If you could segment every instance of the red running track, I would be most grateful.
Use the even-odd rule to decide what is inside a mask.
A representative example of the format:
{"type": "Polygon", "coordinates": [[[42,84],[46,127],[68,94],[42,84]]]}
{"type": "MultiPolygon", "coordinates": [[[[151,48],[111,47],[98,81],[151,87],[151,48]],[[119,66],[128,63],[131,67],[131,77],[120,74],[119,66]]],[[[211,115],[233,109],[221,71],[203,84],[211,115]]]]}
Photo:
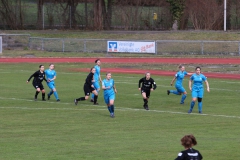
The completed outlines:
{"type": "MultiPolygon", "coordinates": [[[[190,64],[188,63],[195,64],[240,64],[240,58],[149,58],[143,57],[145,58],[100,58],[103,63],[158,63],[169,64],[167,63],[176,64],[190,64]]],[[[75,57],[77,58],[0,58],[0,63],[93,63],[97,59],[95,58],[79,58],[75,57]]]]}
{"type": "MultiPolygon", "coordinates": [[[[121,73],[134,74],[140,74],[144,75],[145,73],[145,72],[149,71],[152,75],[171,76],[173,77],[176,73],[178,71],[174,72],[172,71],[154,70],[145,70],[133,69],[115,68],[101,68],[101,72],[121,73]]],[[[239,79],[240,81],[240,75],[236,74],[229,74],[215,73],[211,73],[205,72],[203,73],[206,77],[211,78],[229,79],[239,79]]],[[[76,69],[76,71],[87,72],[89,72],[90,68],[83,68],[79,69],[76,69]]]]}
{"type": "MultiPolygon", "coordinates": [[[[200,64],[240,64],[240,58],[100,58],[102,63],[153,63],[174,64],[195,64],[193,63],[200,64]]],[[[0,58],[0,63],[91,63],[93,64],[96,59],[97,58],[0,58]]],[[[140,74],[144,74],[147,70],[128,69],[118,68],[104,68],[100,71],[105,72],[109,71],[115,73],[123,73],[140,74]]],[[[240,75],[238,74],[231,74],[211,73],[203,73],[208,77],[215,78],[236,79],[240,79],[240,75]]],[[[177,72],[166,71],[154,70],[150,70],[151,74],[169,76],[173,76],[177,72]]],[[[82,69],[79,71],[89,71],[89,69],[82,69]]]]}

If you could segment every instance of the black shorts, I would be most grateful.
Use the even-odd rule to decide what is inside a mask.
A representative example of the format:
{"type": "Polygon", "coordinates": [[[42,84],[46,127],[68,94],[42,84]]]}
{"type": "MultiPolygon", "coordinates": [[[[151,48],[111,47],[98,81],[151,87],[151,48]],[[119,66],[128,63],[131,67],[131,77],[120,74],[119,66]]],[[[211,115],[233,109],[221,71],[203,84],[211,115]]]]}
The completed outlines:
{"type": "Polygon", "coordinates": [[[85,96],[90,96],[90,93],[92,93],[92,91],[96,90],[90,86],[86,85],[85,84],[83,88],[84,90],[85,96]]]}
{"type": "Polygon", "coordinates": [[[32,83],[32,84],[35,89],[40,88],[40,90],[44,90],[44,88],[42,84],[43,83],[38,84],[36,83],[32,83]]]}
{"type": "Polygon", "coordinates": [[[144,91],[146,93],[146,97],[149,98],[150,96],[150,94],[151,90],[141,89],[141,95],[144,91]]]}

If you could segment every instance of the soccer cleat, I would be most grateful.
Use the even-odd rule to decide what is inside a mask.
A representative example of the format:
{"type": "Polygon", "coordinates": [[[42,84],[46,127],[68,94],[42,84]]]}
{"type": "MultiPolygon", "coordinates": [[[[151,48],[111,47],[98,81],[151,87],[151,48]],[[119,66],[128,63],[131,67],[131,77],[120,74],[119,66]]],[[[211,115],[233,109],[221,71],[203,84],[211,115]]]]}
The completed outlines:
{"type": "Polygon", "coordinates": [[[75,98],[74,101],[75,105],[79,104],[78,103],[78,102],[75,98]]]}
{"type": "Polygon", "coordinates": [[[92,100],[91,98],[90,102],[94,102],[93,98],[92,100]]]}
{"type": "Polygon", "coordinates": [[[42,101],[47,101],[44,99],[42,99],[42,101]]]}
{"type": "Polygon", "coordinates": [[[99,105],[97,102],[92,105],[99,105]]]}
{"type": "Polygon", "coordinates": [[[37,101],[37,98],[34,98],[34,101],[37,101]]]}
{"type": "Polygon", "coordinates": [[[113,112],[112,114],[111,112],[110,117],[113,118],[115,117],[113,112]]]}
{"type": "Polygon", "coordinates": [[[202,111],[199,111],[199,114],[202,114],[202,111]]]}
{"type": "Polygon", "coordinates": [[[189,110],[188,113],[190,114],[192,111],[193,110],[189,110]]]}
{"type": "Polygon", "coordinates": [[[184,102],[180,102],[180,104],[184,104],[184,102]]]}
{"type": "Polygon", "coordinates": [[[170,94],[170,90],[167,90],[167,94],[169,95],[170,94]]]}
{"type": "Polygon", "coordinates": [[[50,95],[48,95],[48,100],[50,100],[50,95]]]}
{"type": "Polygon", "coordinates": [[[58,102],[61,100],[59,99],[55,100],[58,102]]]}
{"type": "Polygon", "coordinates": [[[146,105],[145,108],[147,110],[149,110],[148,105],[146,105]]]}

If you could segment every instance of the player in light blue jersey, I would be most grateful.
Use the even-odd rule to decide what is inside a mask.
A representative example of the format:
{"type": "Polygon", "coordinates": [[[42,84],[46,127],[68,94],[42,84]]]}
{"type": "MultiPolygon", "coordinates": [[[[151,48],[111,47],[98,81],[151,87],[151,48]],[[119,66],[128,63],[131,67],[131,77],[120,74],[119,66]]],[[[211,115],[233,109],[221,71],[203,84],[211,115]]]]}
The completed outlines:
{"type": "MultiPolygon", "coordinates": [[[[94,80],[93,85],[97,92],[99,93],[100,89],[100,87],[99,80],[102,84],[102,78],[101,80],[100,72],[101,68],[100,67],[101,63],[100,59],[96,59],[98,60],[95,60],[95,64],[96,64],[94,67],[96,71],[94,74],[94,80]]],[[[94,96],[95,96],[92,92],[91,101],[92,102],[94,102],[94,96]]]]}
{"type": "Polygon", "coordinates": [[[47,79],[47,83],[48,87],[52,90],[48,93],[48,100],[50,100],[50,97],[53,93],[57,101],[61,101],[60,100],[58,96],[58,94],[56,90],[54,80],[55,80],[57,75],[55,70],[54,69],[54,64],[50,64],[49,67],[49,69],[45,70],[45,74],[47,79]]]}
{"type": "Polygon", "coordinates": [[[202,74],[201,73],[201,69],[200,67],[196,67],[195,71],[197,72],[191,76],[189,82],[189,88],[191,92],[192,90],[192,101],[188,113],[191,113],[194,107],[196,99],[197,101],[198,99],[198,110],[201,115],[202,112],[202,99],[204,94],[204,90],[203,83],[204,81],[207,87],[207,91],[210,92],[209,85],[208,80],[207,82],[207,77],[206,77],[202,74]]]}
{"type": "Polygon", "coordinates": [[[171,92],[172,93],[176,95],[181,95],[182,93],[182,95],[181,99],[180,104],[184,104],[184,100],[186,99],[187,95],[187,93],[185,89],[182,84],[183,81],[185,76],[188,75],[192,75],[192,73],[189,73],[185,71],[185,67],[181,65],[179,66],[179,70],[175,75],[171,82],[171,87],[176,79],[175,88],[178,90],[167,90],[167,92],[168,96],[171,92]]]}
{"type": "Polygon", "coordinates": [[[102,88],[104,91],[104,99],[110,113],[110,115],[113,119],[115,117],[114,112],[114,105],[115,95],[117,92],[114,82],[113,78],[112,80],[111,77],[111,73],[107,73],[106,76],[106,80],[105,78],[102,82],[102,88]]]}

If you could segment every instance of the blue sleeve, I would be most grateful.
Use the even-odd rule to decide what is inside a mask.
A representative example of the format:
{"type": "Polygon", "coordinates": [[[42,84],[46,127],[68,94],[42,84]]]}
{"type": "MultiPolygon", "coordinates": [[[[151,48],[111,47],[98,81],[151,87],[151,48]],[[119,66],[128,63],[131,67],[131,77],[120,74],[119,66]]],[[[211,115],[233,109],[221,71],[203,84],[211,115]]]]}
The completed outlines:
{"type": "Polygon", "coordinates": [[[203,81],[206,81],[207,79],[208,78],[203,75],[202,77],[203,81]]]}
{"type": "Polygon", "coordinates": [[[54,76],[57,76],[56,71],[54,71],[54,76]]]}
{"type": "Polygon", "coordinates": [[[176,73],[175,75],[176,79],[178,77],[178,73],[176,73]]]}
{"type": "Polygon", "coordinates": [[[187,75],[189,73],[185,71],[184,74],[185,75],[187,75]]]}
{"type": "Polygon", "coordinates": [[[194,80],[194,77],[193,74],[190,78],[190,80],[194,80]]]}

